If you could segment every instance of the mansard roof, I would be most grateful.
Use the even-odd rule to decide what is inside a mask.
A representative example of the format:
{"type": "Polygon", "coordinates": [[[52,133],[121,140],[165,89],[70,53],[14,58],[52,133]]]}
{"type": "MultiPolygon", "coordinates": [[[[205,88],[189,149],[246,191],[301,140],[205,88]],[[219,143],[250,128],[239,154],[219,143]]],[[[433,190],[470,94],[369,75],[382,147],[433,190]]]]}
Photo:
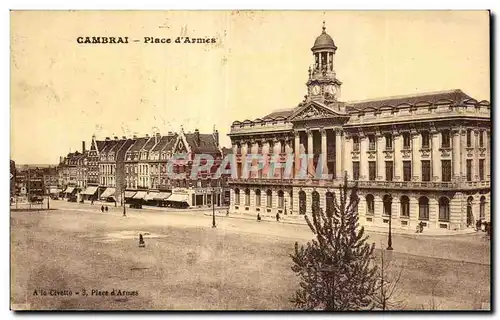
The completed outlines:
{"type": "Polygon", "coordinates": [[[220,151],[213,134],[203,134],[199,133],[199,141],[197,141],[195,133],[184,133],[185,138],[191,149],[191,153],[220,153],[220,151]]]}
{"type": "Polygon", "coordinates": [[[388,109],[395,109],[407,107],[418,106],[448,104],[452,105],[463,104],[475,104],[480,103],[483,105],[489,103],[486,101],[479,102],[463,92],[459,89],[455,89],[453,90],[443,91],[408,95],[387,97],[367,100],[347,102],[347,107],[346,108],[348,113],[367,112],[388,109]]]}
{"type": "Polygon", "coordinates": [[[140,137],[142,138],[137,138],[137,139],[133,145],[132,145],[128,151],[131,152],[137,152],[141,150],[142,148],[150,138],[140,137]]]}
{"type": "Polygon", "coordinates": [[[157,152],[164,150],[168,150],[172,149],[173,145],[176,140],[177,136],[177,134],[173,135],[162,136],[159,141],[154,147],[152,150],[152,151],[157,152]]]}

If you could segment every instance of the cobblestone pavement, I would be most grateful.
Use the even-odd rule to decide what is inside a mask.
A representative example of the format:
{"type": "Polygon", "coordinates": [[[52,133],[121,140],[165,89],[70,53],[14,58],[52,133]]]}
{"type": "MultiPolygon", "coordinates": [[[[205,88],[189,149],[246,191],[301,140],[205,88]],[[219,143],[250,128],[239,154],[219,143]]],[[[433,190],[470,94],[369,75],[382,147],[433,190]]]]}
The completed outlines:
{"type": "MultiPolygon", "coordinates": [[[[29,304],[31,308],[149,309],[289,309],[293,307],[288,301],[297,283],[295,276],[290,270],[290,255],[295,241],[302,243],[310,239],[311,234],[307,226],[221,217],[216,218],[217,228],[212,229],[212,216],[206,216],[204,211],[140,210],[126,208],[127,216],[123,217],[122,208],[109,206],[108,213],[100,213],[100,206],[53,201],[50,206],[59,210],[47,211],[11,212],[12,261],[12,301],[16,306],[29,304]],[[41,287],[70,287],[75,291],[78,287],[121,288],[141,291],[141,296],[110,299],[91,298],[84,300],[72,296],[62,299],[34,298],[29,291],[41,287]],[[147,245],[142,252],[137,245],[137,233],[144,233],[147,245]]],[[[423,237],[416,235],[395,235],[393,241],[395,265],[405,265],[402,295],[408,302],[406,309],[428,308],[431,300],[441,309],[478,309],[489,303],[489,255],[490,245],[481,234],[436,237],[423,237]]],[[[369,233],[370,239],[380,248],[385,248],[387,235],[369,233]]]]}

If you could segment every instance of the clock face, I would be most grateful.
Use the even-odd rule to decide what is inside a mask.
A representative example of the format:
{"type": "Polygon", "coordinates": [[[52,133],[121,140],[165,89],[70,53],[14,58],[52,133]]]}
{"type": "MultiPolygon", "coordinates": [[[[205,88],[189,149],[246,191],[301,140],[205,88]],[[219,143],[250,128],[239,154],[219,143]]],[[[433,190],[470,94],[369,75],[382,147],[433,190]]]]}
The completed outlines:
{"type": "Polygon", "coordinates": [[[333,85],[328,85],[327,90],[327,92],[333,95],[337,94],[336,93],[336,87],[333,85]]]}
{"type": "Polygon", "coordinates": [[[315,85],[312,89],[312,93],[316,95],[320,93],[320,87],[317,85],[315,85]]]}

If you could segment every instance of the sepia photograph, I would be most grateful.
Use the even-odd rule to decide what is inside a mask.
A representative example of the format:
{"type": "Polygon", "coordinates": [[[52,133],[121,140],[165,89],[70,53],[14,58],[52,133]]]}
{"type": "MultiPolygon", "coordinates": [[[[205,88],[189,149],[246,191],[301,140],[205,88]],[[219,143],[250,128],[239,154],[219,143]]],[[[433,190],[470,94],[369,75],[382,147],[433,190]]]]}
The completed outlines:
{"type": "Polygon", "coordinates": [[[248,11],[10,10],[10,311],[327,311],[332,312],[447,311],[492,312],[491,234],[492,230],[490,11],[248,11]]]}

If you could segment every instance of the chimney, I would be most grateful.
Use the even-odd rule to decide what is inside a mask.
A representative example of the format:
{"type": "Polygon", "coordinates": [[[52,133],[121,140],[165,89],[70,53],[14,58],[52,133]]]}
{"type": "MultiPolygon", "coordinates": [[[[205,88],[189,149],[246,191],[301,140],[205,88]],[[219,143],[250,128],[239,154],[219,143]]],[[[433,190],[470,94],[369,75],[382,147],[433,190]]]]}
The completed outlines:
{"type": "Polygon", "coordinates": [[[117,136],[114,136],[114,140],[117,140],[115,141],[119,140],[117,136]]]}
{"type": "Polygon", "coordinates": [[[106,141],[110,141],[110,137],[106,137],[105,140],[106,141]]]}
{"type": "Polygon", "coordinates": [[[198,144],[196,145],[200,145],[200,134],[198,129],[195,129],[194,134],[196,143],[198,144]]]}
{"type": "Polygon", "coordinates": [[[160,133],[156,133],[155,136],[155,144],[159,143],[158,142],[161,138],[161,137],[160,133]]]}
{"type": "Polygon", "coordinates": [[[149,138],[149,134],[145,134],[145,138],[149,138]]]}
{"type": "Polygon", "coordinates": [[[86,146],[85,141],[82,141],[82,153],[85,153],[86,149],[86,146]]]}
{"type": "Polygon", "coordinates": [[[127,139],[126,136],[122,136],[122,139],[125,140],[127,139]]]}
{"type": "Polygon", "coordinates": [[[213,134],[214,136],[215,141],[218,147],[219,143],[219,135],[218,130],[215,130],[213,134]]]}
{"type": "Polygon", "coordinates": [[[64,160],[62,156],[60,156],[60,163],[63,163],[64,160]]]}
{"type": "Polygon", "coordinates": [[[132,139],[133,137],[133,140],[135,140],[137,139],[137,135],[133,135],[132,139]]]}

